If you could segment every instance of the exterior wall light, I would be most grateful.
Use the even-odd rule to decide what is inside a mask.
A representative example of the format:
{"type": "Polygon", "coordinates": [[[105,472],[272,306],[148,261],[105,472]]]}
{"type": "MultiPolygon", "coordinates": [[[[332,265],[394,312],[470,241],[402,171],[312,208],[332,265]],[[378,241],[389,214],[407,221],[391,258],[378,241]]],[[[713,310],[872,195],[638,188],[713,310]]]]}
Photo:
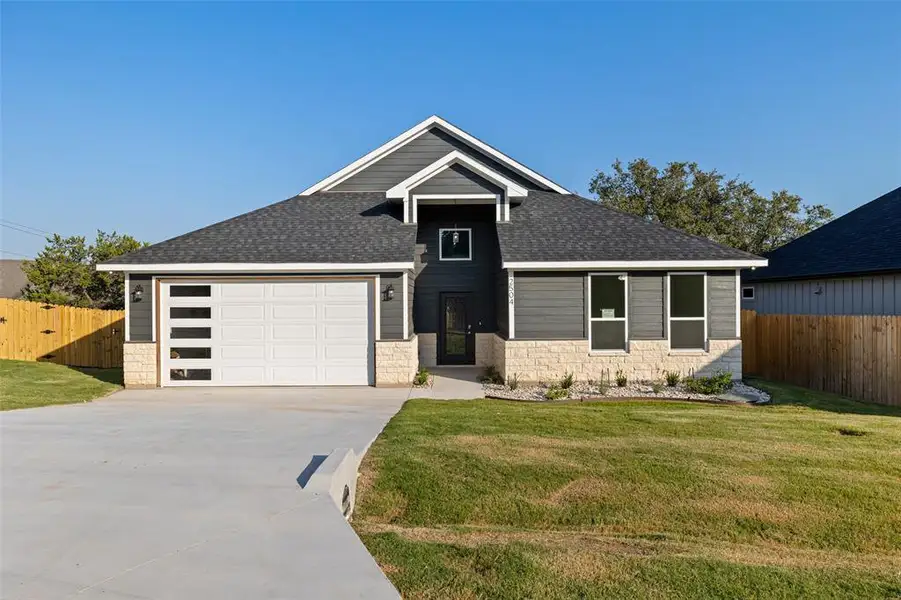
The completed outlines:
{"type": "Polygon", "coordinates": [[[131,296],[132,301],[136,303],[141,302],[143,297],[143,286],[139,284],[134,287],[131,296]]]}
{"type": "Polygon", "coordinates": [[[388,301],[393,300],[394,296],[394,289],[393,284],[389,284],[386,288],[384,292],[384,297],[386,301],[388,301]]]}

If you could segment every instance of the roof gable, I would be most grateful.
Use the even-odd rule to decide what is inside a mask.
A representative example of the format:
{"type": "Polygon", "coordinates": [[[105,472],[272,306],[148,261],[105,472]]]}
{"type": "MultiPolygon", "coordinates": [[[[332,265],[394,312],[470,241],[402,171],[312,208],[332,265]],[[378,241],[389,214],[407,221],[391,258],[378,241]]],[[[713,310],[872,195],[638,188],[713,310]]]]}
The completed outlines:
{"type": "Polygon", "coordinates": [[[747,280],[785,279],[845,275],[886,271],[901,271],[901,186],[857,208],[843,216],[767,254],[770,266],[744,274],[747,280]]]}
{"type": "Polygon", "coordinates": [[[418,187],[440,174],[455,166],[461,166],[487,180],[506,191],[509,197],[522,197],[528,195],[528,190],[500,174],[490,169],[462,152],[454,151],[439,159],[390,188],[386,193],[387,198],[404,198],[411,189],[418,187]]]}
{"type": "Polygon", "coordinates": [[[432,116],[328,177],[303,191],[300,195],[308,195],[321,191],[384,191],[453,150],[459,151],[472,157],[529,189],[549,190],[559,193],[569,193],[566,189],[437,116],[432,116]]]}

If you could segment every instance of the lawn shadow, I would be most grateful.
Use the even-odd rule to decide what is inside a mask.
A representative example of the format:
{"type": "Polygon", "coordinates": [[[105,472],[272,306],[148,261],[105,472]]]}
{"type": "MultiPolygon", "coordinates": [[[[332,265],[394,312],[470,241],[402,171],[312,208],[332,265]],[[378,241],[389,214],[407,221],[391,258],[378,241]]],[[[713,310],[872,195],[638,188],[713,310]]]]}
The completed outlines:
{"type": "Polygon", "coordinates": [[[304,488],[313,474],[324,461],[327,457],[327,455],[313,455],[309,463],[297,478],[297,481],[301,488],[304,488]]]}
{"type": "Polygon", "coordinates": [[[103,382],[123,386],[123,368],[99,368],[81,367],[67,366],[71,369],[74,370],[103,382]]]}
{"type": "Polygon", "coordinates": [[[801,406],[817,410],[845,414],[851,414],[901,417],[901,406],[892,406],[863,402],[835,394],[813,390],[782,382],[776,382],[753,377],[745,377],[748,384],[762,389],[770,394],[772,399],[772,405],[779,406],[801,406]]]}

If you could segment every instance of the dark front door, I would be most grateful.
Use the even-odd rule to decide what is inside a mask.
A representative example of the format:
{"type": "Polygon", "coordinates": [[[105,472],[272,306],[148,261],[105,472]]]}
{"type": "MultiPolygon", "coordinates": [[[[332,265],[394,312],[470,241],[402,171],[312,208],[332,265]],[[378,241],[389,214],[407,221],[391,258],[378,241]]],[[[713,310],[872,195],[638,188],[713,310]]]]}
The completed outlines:
{"type": "Polygon", "coordinates": [[[438,350],[438,363],[446,365],[460,365],[475,364],[475,338],[472,328],[472,320],[471,299],[469,294],[461,293],[441,293],[440,298],[440,304],[441,308],[438,350]]]}

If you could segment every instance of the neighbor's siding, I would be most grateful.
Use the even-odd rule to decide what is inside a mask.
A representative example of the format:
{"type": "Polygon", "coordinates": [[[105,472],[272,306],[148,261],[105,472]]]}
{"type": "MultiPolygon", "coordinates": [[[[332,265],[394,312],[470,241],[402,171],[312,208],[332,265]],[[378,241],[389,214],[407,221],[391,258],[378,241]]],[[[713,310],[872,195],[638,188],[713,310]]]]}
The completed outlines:
{"type": "Polygon", "coordinates": [[[467,292],[471,294],[470,305],[474,314],[471,320],[474,333],[491,333],[496,332],[495,275],[499,261],[499,254],[495,218],[495,206],[471,206],[464,212],[453,206],[420,206],[415,255],[416,284],[415,289],[414,312],[415,331],[419,333],[438,333],[440,311],[440,293],[445,292],[467,292]],[[473,248],[471,261],[439,261],[438,229],[452,227],[472,229],[473,248]]]}
{"type": "Polygon", "coordinates": [[[629,273],[629,338],[635,340],[658,340],[666,338],[665,319],[665,293],[666,277],[664,273],[648,272],[629,273]]]}
{"type": "Polygon", "coordinates": [[[514,321],[515,327],[514,338],[524,340],[535,339],[560,340],[585,338],[585,273],[541,273],[515,272],[514,321]]]}
{"type": "Polygon", "coordinates": [[[708,316],[708,339],[735,339],[737,312],[735,287],[736,273],[732,271],[714,271],[708,272],[707,288],[708,316]]]}
{"type": "Polygon", "coordinates": [[[859,315],[880,315],[901,316],[901,273],[869,276],[789,281],[757,282],[744,282],[742,286],[754,286],[755,300],[742,300],[742,310],[755,310],[759,314],[859,315]]]}
{"type": "Polygon", "coordinates": [[[152,278],[148,275],[140,275],[130,274],[128,292],[125,300],[128,304],[129,326],[129,341],[151,341],[153,326],[152,318],[153,294],[152,278]],[[136,285],[141,285],[143,289],[142,300],[138,302],[132,302],[132,296],[136,285]]]}
{"type": "Polygon", "coordinates": [[[436,128],[432,128],[350,178],[333,188],[333,191],[385,191],[451,152],[458,150],[474,158],[488,167],[504,175],[529,189],[545,189],[528,180],[480,152],[436,128]]]}
{"type": "Polygon", "coordinates": [[[403,339],[403,275],[399,273],[386,273],[380,274],[380,287],[379,294],[381,327],[380,334],[382,340],[396,340],[403,339]],[[385,299],[385,292],[390,284],[394,288],[394,298],[390,301],[385,299]]]}
{"type": "Polygon", "coordinates": [[[410,195],[417,194],[483,194],[488,193],[497,194],[503,192],[500,188],[482,177],[459,165],[455,165],[441,172],[412,190],[410,195]]]}

